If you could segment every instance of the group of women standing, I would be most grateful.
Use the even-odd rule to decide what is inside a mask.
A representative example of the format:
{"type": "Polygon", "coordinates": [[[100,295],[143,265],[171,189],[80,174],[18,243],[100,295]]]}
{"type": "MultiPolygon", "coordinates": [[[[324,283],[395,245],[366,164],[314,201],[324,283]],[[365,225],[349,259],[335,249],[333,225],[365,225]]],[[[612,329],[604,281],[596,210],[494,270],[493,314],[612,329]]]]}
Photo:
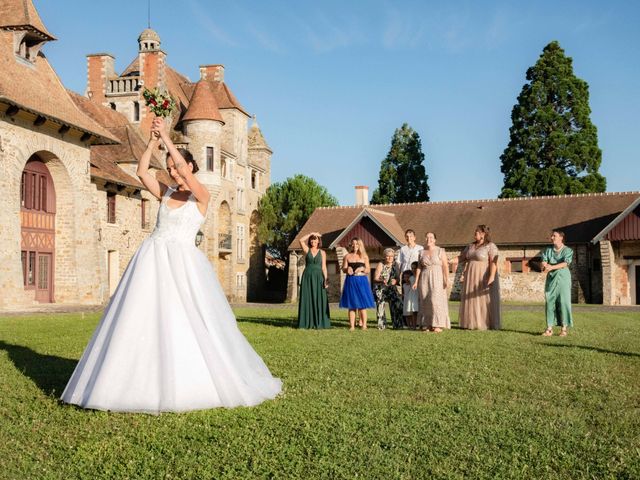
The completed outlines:
{"type": "MultiPolygon", "coordinates": [[[[415,244],[415,233],[410,229],[405,232],[406,245],[397,254],[391,247],[384,250],[383,259],[375,268],[373,294],[368,281],[370,265],[362,240],[355,238],[350,243],[350,251],[343,259],[342,270],[346,275],[339,307],[349,309],[350,330],[354,330],[358,319],[360,328],[367,329],[367,309],[375,307],[379,330],[386,329],[386,305],[389,309],[394,330],[407,327],[438,333],[451,328],[448,303],[449,262],[444,248],[438,246],[435,232],[426,232],[424,246],[415,244]],[[411,299],[416,292],[417,301],[411,299]]],[[[464,329],[480,330],[501,329],[500,289],[498,270],[499,250],[491,240],[489,227],[479,224],[474,231],[474,240],[452,262],[455,268],[462,264],[459,280],[461,284],[459,318],[459,326],[464,329]]],[[[547,328],[542,335],[551,336],[555,325],[561,327],[560,336],[566,336],[568,326],[572,326],[571,303],[571,278],[569,268],[573,258],[573,251],[564,244],[564,233],[555,230],[551,235],[552,246],[543,251],[541,269],[546,274],[545,291],[547,328]]],[[[320,233],[314,233],[304,237],[301,241],[307,264],[302,278],[299,311],[299,328],[326,328],[330,326],[329,311],[326,291],[327,281],[326,258],[320,247],[320,233]]]]}

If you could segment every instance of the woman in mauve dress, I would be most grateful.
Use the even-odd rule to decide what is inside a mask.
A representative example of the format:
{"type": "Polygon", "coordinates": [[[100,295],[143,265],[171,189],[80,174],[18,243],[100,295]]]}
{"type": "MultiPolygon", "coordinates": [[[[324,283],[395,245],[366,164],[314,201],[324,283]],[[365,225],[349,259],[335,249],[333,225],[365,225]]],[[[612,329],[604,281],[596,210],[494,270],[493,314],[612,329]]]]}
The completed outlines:
{"type": "Polygon", "coordinates": [[[501,323],[500,292],[497,263],[498,259],[498,247],[490,240],[490,229],[485,225],[478,225],[474,233],[474,242],[468,245],[457,259],[464,264],[464,270],[461,279],[461,300],[459,314],[459,324],[461,328],[479,330],[500,329],[501,323]]]}
{"type": "Polygon", "coordinates": [[[447,298],[448,274],[448,262],[444,248],[436,246],[436,235],[432,232],[428,232],[425,237],[425,247],[420,253],[419,265],[416,274],[416,280],[413,287],[418,290],[419,302],[419,311],[418,315],[422,326],[432,332],[440,333],[445,329],[450,329],[450,322],[447,298]]]}

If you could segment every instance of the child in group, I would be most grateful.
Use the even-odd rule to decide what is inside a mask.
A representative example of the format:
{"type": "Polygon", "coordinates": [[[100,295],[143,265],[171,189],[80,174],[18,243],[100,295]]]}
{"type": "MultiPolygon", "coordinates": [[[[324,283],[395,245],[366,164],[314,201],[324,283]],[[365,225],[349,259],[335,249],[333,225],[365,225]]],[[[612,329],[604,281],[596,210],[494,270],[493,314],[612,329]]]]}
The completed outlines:
{"type": "Polygon", "coordinates": [[[403,288],[403,313],[406,326],[414,331],[417,326],[417,322],[419,302],[417,291],[412,288],[412,286],[415,281],[415,273],[419,262],[413,262],[411,266],[413,270],[406,270],[403,274],[402,286],[403,288]]]}

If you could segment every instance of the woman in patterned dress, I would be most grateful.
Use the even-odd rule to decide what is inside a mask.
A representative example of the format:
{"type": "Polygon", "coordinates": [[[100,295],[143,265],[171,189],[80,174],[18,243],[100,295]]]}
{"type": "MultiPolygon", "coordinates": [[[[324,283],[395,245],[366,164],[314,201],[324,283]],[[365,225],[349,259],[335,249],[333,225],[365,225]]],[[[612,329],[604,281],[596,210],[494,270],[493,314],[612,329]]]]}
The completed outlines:
{"type": "Polygon", "coordinates": [[[378,329],[383,330],[386,328],[386,321],[385,304],[388,303],[394,330],[402,327],[402,312],[403,304],[398,290],[398,286],[400,278],[399,271],[395,259],[395,251],[391,248],[386,248],[383,253],[385,260],[378,263],[375,271],[374,280],[374,295],[376,302],[376,311],[377,315],[378,329]]]}

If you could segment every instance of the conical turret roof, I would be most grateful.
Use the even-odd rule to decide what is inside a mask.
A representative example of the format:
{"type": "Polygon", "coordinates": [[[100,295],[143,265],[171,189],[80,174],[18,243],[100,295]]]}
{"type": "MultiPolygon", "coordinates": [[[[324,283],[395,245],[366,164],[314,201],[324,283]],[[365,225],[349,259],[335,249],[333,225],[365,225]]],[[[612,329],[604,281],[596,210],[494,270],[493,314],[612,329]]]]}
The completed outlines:
{"type": "Polygon", "coordinates": [[[189,106],[182,120],[184,121],[197,120],[209,120],[218,121],[224,124],[224,121],[221,115],[214,95],[208,82],[201,80],[197,84],[189,102],[189,106]]]}
{"type": "Polygon", "coordinates": [[[260,129],[254,114],[253,123],[248,134],[248,147],[255,149],[263,148],[268,150],[272,152],[263,135],[260,129]]]}

